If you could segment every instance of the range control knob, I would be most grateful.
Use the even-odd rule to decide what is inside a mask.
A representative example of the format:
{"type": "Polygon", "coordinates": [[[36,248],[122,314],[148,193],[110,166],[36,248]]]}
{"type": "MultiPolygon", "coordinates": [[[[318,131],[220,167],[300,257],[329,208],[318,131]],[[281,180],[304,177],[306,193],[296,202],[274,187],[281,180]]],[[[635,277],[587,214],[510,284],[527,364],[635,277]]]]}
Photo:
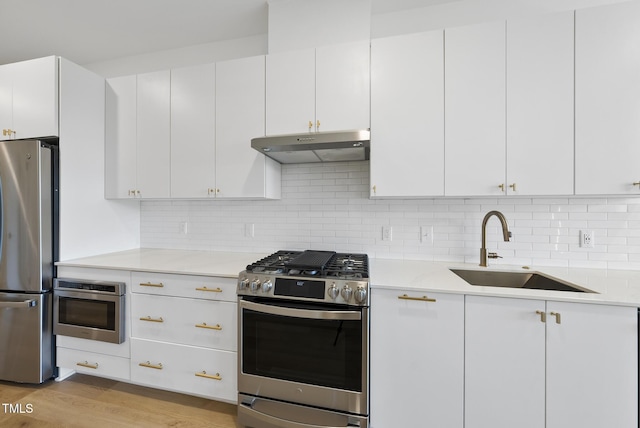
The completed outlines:
{"type": "Polygon", "coordinates": [[[340,293],[340,290],[337,288],[335,283],[331,283],[333,284],[328,288],[327,293],[330,298],[334,300],[337,298],[340,293]]]}
{"type": "Polygon", "coordinates": [[[251,291],[251,292],[256,293],[260,288],[261,283],[259,279],[257,278],[255,278],[250,282],[249,287],[251,291]]]}
{"type": "Polygon", "coordinates": [[[240,282],[239,280],[238,287],[241,291],[242,290],[247,288],[249,284],[249,280],[247,278],[243,278],[240,282]]]}
{"type": "Polygon", "coordinates": [[[266,280],[262,285],[262,290],[264,293],[268,293],[273,287],[273,282],[272,284],[271,280],[266,280]]]}
{"type": "Polygon", "coordinates": [[[356,290],[355,289],[354,297],[355,301],[359,304],[363,304],[367,299],[367,292],[366,288],[362,286],[358,286],[356,290]]]}
{"type": "Polygon", "coordinates": [[[342,288],[341,293],[341,294],[343,298],[346,302],[350,302],[349,301],[353,292],[353,290],[347,285],[346,285],[342,288]]]}

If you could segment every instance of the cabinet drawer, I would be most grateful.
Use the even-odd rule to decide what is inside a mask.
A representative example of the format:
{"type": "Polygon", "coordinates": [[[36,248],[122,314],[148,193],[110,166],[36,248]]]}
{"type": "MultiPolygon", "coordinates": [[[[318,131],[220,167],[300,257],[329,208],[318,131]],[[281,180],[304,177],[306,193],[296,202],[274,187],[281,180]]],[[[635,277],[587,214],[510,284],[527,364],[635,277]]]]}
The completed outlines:
{"type": "Polygon", "coordinates": [[[131,298],[132,328],[132,337],[169,342],[230,351],[237,351],[237,308],[236,303],[196,299],[191,299],[137,294],[133,294],[131,298]]]}
{"type": "Polygon", "coordinates": [[[77,372],[91,375],[129,381],[130,377],[130,359],[102,354],[60,347],[57,347],[57,366],[63,368],[74,370],[77,372]]]}
{"type": "Polygon", "coordinates": [[[227,278],[185,275],[164,274],[148,272],[132,272],[132,292],[137,293],[182,297],[188,297],[212,300],[236,301],[236,286],[237,280],[234,278],[227,278]]]}
{"type": "Polygon", "coordinates": [[[132,339],[131,380],[137,383],[169,390],[186,393],[229,402],[237,402],[237,385],[236,376],[237,354],[233,352],[219,351],[190,346],[165,343],[139,339],[132,339]]]}

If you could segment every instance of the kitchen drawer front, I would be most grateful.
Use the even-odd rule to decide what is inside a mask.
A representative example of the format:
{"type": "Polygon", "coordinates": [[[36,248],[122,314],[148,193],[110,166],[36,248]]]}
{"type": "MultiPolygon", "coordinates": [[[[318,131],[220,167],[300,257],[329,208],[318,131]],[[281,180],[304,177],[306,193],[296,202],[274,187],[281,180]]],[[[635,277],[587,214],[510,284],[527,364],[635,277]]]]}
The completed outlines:
{"type": "Polygon", "coordinates": [[[132,337],[211,348],[233,351],[237,351],[237,303],[228,302],[134,294],[131,296],[132,330],[132,337]]]}
{"type": "Polygon", "coordinates": [[[138,293],[182,297],[187,297],[212,300],[236,301],[236,288],[237,280],[234,278],[227,278],[202,276],[167,274],[148,272],[131,272],[132,284],[132,293],[138,293]]]}
{"type": "Polygon", "coordinates": [[[191,346],[171,344],[140,339],[132,339],[131,380],[136,383],[189,394],[235,403],[237,399],[237,383],[236,378],[237,356],[235,352],[220,351],[191,346]]]}
{"type": "Polygon", "coordinates": [[[128,381],[130,378],[130,359],[102,354],[83,351],[61,347],[57,347],[57,366],[63,368],[74,370],[77,372],[96,376],[116,379],[128,381]]]}

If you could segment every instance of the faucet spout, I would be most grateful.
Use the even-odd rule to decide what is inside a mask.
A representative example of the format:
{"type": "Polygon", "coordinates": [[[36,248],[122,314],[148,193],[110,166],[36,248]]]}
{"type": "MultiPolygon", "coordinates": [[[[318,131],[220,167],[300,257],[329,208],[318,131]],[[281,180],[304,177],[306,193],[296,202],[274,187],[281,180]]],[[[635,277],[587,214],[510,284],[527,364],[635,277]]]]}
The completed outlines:
{"type": "Polygon", "coordinates": [[[481,239],[480,260],[480,266],[485,267],[487,266],[486,234],[486,226],[488,221],[492,216],[496,216],[501,223],[502,232],[504,241],[506,242],[510,241],[511,233],[508,229],[508,225],[505,216],[499,211],[494,210],[487,213],[484,217],[482,223],[482,235],[481,239]]]}

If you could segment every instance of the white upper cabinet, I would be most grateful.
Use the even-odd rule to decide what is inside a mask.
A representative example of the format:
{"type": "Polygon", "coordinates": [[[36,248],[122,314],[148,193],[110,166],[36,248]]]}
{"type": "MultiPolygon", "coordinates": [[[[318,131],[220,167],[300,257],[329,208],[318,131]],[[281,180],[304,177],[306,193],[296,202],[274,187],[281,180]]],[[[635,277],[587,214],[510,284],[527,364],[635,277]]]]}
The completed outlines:
{"type": "Polygon", "coordinates": [[[306,132],[315,129],[315,50],[309,49],[307,50],[286,52],[268,55],[266,57],[266,135],[275,135],[306,132]]]}
{"type": "Polygon", "coordinates": [[[0,66],[0,127],[3,131],[0,135],[0,140],[33,138],[53,136],[58,136],[58,72],[58,58],[54,56],[42,58],[0,66]]]}
{"type": "Polygon", "coordinates": [[[228,198],[279,198],[281,186],[281,169],[280,164],[251,148],[251,139],[265,135],[265,56],[259,56],[220,62],[216,66],[216,176],[217,196],[228,198]]]}
{"type": "Polygon", "coordinates": [[[432,32],[376,39],[371,42],[371,159],[370,163],[371,177],[371,197],[423,197],[444,195],[444,54],[442,30],[432,32]]]}
{"type": "Polygon", "coordinates": [[[445,29],[445,196],[504,195],[506,138],[505,128],[505,22],[502,21],[445,29]]]}
{"type": "Polygon", "coordinates": [[[273,135],[306,132],[364,129],[369,129],[370,58],[369,41],[364,41],[303,50],[267,55],[266,88],[266,135],[273,135]]]}
{"type": "Polygon", "coordinates": [[[199,66],[171,69],[171,175],[171,198],[199,198],[215,196],[215,64],[208,64],[199,66]]]}
{"type": "Polygon", "coordinates": [[[169,69],[163,71],[141,74],[137,75],[137,190],[142,198],[167,198],[170,194],[170,76],[169,69]]]}
{"type": "Polygon", "coordinates": [[[640,157],[640,129],[638,125],[640,113],[640,9],[640,2],[625,2],[614,5],[576,10],[576,125],[576,195],[599,194],[640,194],[640,168],[638,164],[640,157]]]}
{"type": "Polygon", "coordinates": [[[574,152],[573,123],[574,93],[573,89],[574,75],[574,12],[561,13],[539,16],[532,19],[508,20],[507,25],[507,51],[506,122],[507,136],[506,193],[516,195],[573,195],[573,166],[574,152]]]}
{"type": "Polygon", "coordinates": [[[137,79],[136,74],[108,79],[106,87],[106,121],[105,144],[105,197],[109,199],[119,199],[136,197],[137,155],[136,128],[136,98],[137,79]]]}
{"type": "Polygon", "coordinates": [[[316,131],[330,131],[354,129],[368,129],[370,124],[370,42],[366,41],[317,48],[316,53],[316,131]]]}

